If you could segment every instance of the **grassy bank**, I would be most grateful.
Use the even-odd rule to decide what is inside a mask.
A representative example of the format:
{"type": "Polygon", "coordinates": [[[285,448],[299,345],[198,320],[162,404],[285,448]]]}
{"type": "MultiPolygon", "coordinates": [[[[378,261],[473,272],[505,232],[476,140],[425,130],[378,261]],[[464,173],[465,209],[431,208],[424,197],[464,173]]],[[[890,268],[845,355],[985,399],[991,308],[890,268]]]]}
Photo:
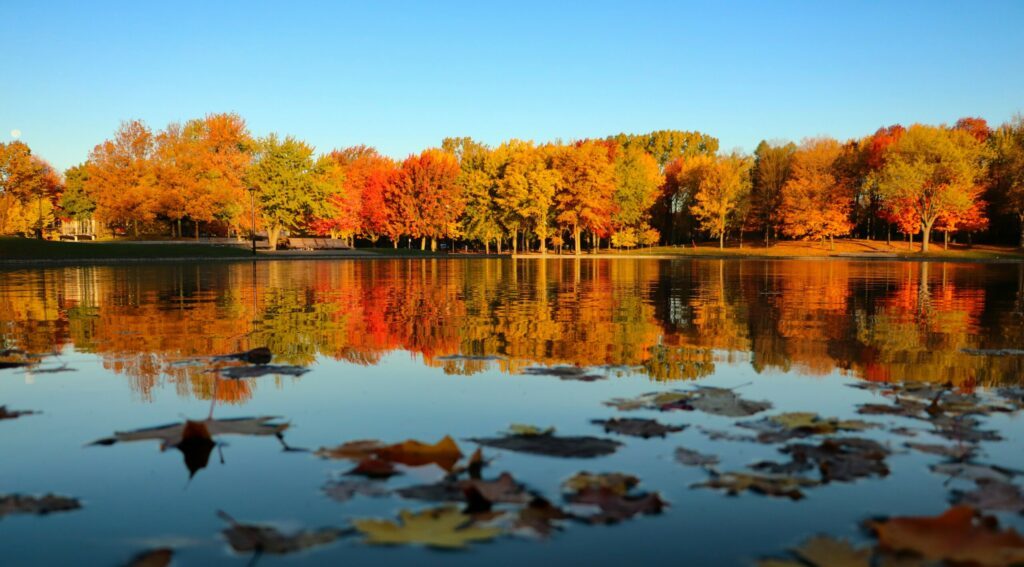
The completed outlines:
{"type": "Polygon", "coordinates": [[[158,242],[148,243],[102,242],[72,242],[48,241],[26,238],[0,237],[0,261],[7,260],[29,261],[34,260],[87,260],[202,258],[238,258],[251,256],[251,252],[242,248],[188,243],[172,243],[158,242]]]}

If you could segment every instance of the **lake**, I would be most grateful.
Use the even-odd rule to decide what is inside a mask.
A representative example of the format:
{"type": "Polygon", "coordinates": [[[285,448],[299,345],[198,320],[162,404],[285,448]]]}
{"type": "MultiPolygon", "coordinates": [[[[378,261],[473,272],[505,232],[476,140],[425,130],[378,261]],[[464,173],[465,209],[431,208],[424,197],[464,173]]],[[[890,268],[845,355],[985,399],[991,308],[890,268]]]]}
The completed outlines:
{"type": "Polygon", "coordinates": [[[597,259],[406,259],[125,265],[18,269],[0,272],[0,414],[0,549],[4,564],[127,564],[138,553],[167,548],[177,564],[304,564],[444,562],[471,566],[553,562],[750,565],[764,558],[794,559],[790,550],[822,533],[867,548],[877,544],[869,519],[939,515],[955,502],[973,503],[1007,528],[1024,529],[1012,492],[1024,467],[1024,355],[1024,265],[920,262],[597,259]],[[999,476],[1002,498],[991,498],[991,476],[999,476]]]}

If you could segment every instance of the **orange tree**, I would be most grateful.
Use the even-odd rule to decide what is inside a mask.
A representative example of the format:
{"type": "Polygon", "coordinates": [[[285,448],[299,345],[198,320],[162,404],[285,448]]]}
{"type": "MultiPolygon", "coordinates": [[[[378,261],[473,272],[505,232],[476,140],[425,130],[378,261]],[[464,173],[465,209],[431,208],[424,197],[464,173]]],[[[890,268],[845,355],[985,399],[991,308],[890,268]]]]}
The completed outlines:
{"type": "Polygon", "coordinates": [[[852,209],[852,189],[837,169],[837,161],[844,150],[836,140],[829,138],[818,138],[804,141],[794,156],[791,178],[784,184],[781,214],[784,234],[797,238],[824,240],[847,234],[851,231],[850,213],[852,209]]]}

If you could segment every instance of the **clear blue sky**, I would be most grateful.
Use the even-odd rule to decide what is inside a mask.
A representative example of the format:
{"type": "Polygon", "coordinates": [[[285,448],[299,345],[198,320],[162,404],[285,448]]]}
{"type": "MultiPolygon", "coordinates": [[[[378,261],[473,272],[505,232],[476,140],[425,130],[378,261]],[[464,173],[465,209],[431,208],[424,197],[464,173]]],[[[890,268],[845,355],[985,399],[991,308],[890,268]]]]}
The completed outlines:
{"type": "Polygon", "coordinates": [[[438,143],[447,135],[468,135],[492,144],[511,137],[541,140],[568,139],[661,129],[699,129],[720,137],[722,147],[751,150],[761,138],[794,140],[825,133],[841,138],[864,135],[892,122],[951,122],[964,115],[979,115],[997,124],[1024,110],[1024,2],[870,2],[866,1],[746,2],[440,2],[122,2],[0,2],[0,90],[0,141],[9,141],[15,128],[36,152],[62,168],[84,160],[92,147],[112,134],[121,120],[139,117],[155,128],[212,112],[238,111],[258,136],[273,131],[300,137],[322,150],[365,142],[396,158],[438,143]]]}

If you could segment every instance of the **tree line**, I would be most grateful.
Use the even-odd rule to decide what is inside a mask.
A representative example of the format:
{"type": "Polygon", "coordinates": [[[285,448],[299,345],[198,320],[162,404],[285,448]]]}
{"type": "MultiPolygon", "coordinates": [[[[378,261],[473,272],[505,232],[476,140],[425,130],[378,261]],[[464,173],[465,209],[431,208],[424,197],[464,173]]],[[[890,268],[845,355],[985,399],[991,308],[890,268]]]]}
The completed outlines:
{"type": "Polygon", "coordinates": [[[537,143],[512,139],[493,147],[469,138],[447,138],[438,146],[396,161],[367,146],[353,146],[318,155],[311,145],[290,136],[253,137],[240,115],[212,114],[155,132],[139,120],[123,122],[112,138],[94,147],[86,161],[60,174],[20,141],[0,145],[0,233],[41,233],[57,219],[96,218],[118,232],[135,234],[161,232],[177,237],[217,234],[243,237],[258,230],[276,247],[283,234],[310,234],[382,244],[436,247],[442,239],[477,245],[488,251],[545,251],[568,246],[578,254],[585,248],[694,244],[699,240],[762,238],[766,245],[781,238],[831,242],[838,237],[919,239],[925,252],[934,233],[984,237],[992,241],[1015,241],[1024,248],[1024,118],[1019,116],[993,129],[981,118],[964,118],[951,125],[892,125],[859,139],[810,138],[799,143],[762,141],[751,155],[720,152],[718,139],[702,132],[669,130],[566,142],[537,143]]]}

